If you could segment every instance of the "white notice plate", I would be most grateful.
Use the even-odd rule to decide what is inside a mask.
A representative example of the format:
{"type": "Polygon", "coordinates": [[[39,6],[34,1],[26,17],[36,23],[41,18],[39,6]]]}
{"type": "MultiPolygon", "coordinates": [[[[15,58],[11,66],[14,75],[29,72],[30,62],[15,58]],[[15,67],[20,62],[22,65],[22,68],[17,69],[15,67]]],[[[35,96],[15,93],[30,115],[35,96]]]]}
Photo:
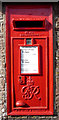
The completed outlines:
{"type": "Polygon", "coordinates": [[[38,73],[38,46],[22,46],[20,47],[21,51],[21,73],[26,73],[24,74],[29,73],[38,73]]]}

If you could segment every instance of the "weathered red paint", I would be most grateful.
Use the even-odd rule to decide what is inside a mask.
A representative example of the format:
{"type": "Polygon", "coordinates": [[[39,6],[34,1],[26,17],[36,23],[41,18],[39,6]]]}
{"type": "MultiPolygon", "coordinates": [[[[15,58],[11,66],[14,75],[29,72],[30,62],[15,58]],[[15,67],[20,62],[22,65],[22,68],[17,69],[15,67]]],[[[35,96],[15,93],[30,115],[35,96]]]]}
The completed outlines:
{"type": "Polygon", "coordinates": [[[53,28],[52,11],[52,6],[50,5],[15,5],[17,6],[9,5],[6,8],[6,69],[7,87],[7,111],[8,115],[53,115],[53,28]],[[24,46],[28,47],[28,46],[32,47],[37,46],[38,48],[38,73],[21,73],[21,53],[20,46],[24,46]],[[21,21],[20,23],[23,24],[27,23],[29,25],[29,23],[32,25],[32,27],[28,26],[26,26],[26,25],[22,27],[16,25],[16,21],[18,23],[17,21],[21,21]],[[26,40],[27,38],[31,38],[31,43],[30,45],[26,44],[26,40]],[[36,23],[34,25],[33,25],[34,21],[37,21],[38,24],[40,20],[41,25],[37,25],[36,23]],[[31,24],[30,22],[27,21],[31,21],[33,23],[31,24]],[[22,23],[22,21],[25,21],[25,22],[22,23]],[[35,25],[37,26],[33,27],[35,25]]]}

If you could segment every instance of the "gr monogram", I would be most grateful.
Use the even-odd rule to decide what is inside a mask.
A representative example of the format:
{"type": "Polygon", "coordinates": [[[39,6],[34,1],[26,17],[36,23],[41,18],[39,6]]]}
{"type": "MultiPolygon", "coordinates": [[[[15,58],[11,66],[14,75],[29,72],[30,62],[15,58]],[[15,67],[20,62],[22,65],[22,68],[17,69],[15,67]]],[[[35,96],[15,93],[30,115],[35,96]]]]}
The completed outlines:
{"type": "Polygon", "coordinates": [[[33,98],[34,95],[38,100],[41,100],[41,97],[37,97],[37,96],[40,92],[40,90],[39,86],[34,86],[34,83],[30,76],[29,77],[27,81],[27,86],[26,84],[23,88],[22,86],[21,93],[22,91],[22,96],[25,100],[29,100],[33,98]]]}

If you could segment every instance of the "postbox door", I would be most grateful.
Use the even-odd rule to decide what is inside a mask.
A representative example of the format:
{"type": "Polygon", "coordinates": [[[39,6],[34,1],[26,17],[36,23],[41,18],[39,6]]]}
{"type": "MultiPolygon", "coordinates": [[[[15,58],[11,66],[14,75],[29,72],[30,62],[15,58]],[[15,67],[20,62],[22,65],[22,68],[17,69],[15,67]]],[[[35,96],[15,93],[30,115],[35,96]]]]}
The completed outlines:
{"type": "Polygon", "coordinates": [[[47,109],[48,105],[48,41],[47,37],[42,37],[40,38],[24,38],[26,39],[22,38],[22,39],[20,38],[16,39],[18,38],[13,38],[12,42],[13,50],[13,58],[14,64],[13,62],[14,78],[14,86],[13,84],[14,88],[15,106],[18,107],[19,107],[23,108],[28,106],[28,109],[33,108],[31,107],[36,108],[38,107],[40,109],[47,109]],[[27,40],[31,40],[30,44],[24,44],[25,40],[26,42],[27,40]]]}

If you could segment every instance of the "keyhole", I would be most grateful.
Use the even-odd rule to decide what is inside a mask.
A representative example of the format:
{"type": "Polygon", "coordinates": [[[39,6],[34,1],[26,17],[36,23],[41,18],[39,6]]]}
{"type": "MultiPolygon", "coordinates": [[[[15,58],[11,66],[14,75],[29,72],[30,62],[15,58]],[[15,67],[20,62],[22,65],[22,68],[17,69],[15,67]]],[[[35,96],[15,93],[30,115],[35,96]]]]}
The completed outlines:
{"type": "Polygon", "coordinates": [[[19,80],[21,85],[23,81],[22,82],[22,77],[20,75],[19,80]]]}

